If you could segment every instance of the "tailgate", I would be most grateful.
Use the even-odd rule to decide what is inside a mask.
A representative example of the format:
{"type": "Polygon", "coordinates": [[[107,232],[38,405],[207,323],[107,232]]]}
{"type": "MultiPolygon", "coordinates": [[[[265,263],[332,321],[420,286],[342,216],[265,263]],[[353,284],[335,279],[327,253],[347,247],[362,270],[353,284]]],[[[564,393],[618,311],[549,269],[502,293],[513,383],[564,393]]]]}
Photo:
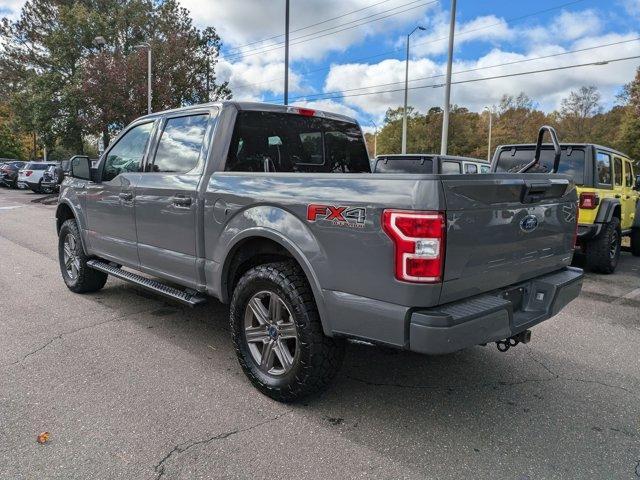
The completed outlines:
{"type": "Polygon", "coordinates": [[[561,175],[537,174],[488,174],[472,176],[443,176],[442,181],[447,213],[447,231],[443,289],[441,293],[440,303],[445,303],[523,281],[568,266],[572,260],[576,215],[577,199],[574,185],[568,177],[561,175]]]}

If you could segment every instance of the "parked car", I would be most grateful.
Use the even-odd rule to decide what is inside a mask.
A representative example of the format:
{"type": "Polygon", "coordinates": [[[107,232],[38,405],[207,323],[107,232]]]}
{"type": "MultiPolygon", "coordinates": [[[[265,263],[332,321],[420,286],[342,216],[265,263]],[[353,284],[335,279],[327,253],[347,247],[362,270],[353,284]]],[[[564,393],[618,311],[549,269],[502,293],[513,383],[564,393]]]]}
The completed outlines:
{"type": "Polygon", "coordinates": [[[51,189],[43,189],[42,184],[43,173],[51,166],[55,166],[56,162],[28,162],[19,172],[17,183],[18,187],[31,189],[34,193],[50,193],[51,189]]]}
{"type": "Polygon", "coordinates": [[[102,156],[96,172],[85,158],[73,159],[70,177],[63,182],[56,213],[61,274],[69,290],[79,293],[101,290],[109,274],[192,306],[212,296],[230,304],[230,328],[239,363],[249,379],[263,393],[279,401],[292,401],[323,389],[335,375],[343,357],[345,336],[427,354],[441,354],[495,341],[501,350],[529,340],[531,327],[555,315],[581,292],[583,270],[570,267],[575,241],[577,197],[571,181],[563,175],[501,174],[470,175],[372,174],[362,133],[356,121],[345,116],[303,108],[230,101],[155,113],[136,120],[122,131],[102,156]],[[529,180],[534,179],[544,198],[530,195],[529,180]]]}
{"type": "MultiPolygon", "coordinates": [[[[634,162],[625,154],[604,146],[592,144],[580,144],[566,143],[561,145],[561,152],[557,171],[570,176],[577,186],[579,198],[579,220],[577,240],[581,252],[586,255],[587,266],[596,271],[603,273],[614,273],[619,260],[622,240],[625,236],[630,237],[631,251],[634,256],[640,256],[640,177],[635,177],[639,172],[634,172],[634,162]]],[[[493,163],[494,172],[514,172],[528,161],[537,145],[531,144],[498,146],[494,156],[493,163]]],[[[552,145],[543,145],[541,153],[540,163],[534,171],[547,172],[553,169],[555,153],[552,145]]]]}
{"type": "Polygon", "coordinates": [[[59,191],[59,187],[62,182],[69,172],[71,163],[72,160],[77,157],[82,157],[89,158],[83,155],[81,156],[75,156],[68,160],[63,161],[58,164],[50,166],[48,168],[43,174],[41,185],[41,189],[44,191],[50,191],[55,192],[59,191]]]}
{"type": "Polygon", "coordinates": [[[13,160],[2,164],[0,167],[0,184],[7,186],[11,188],[17,188],[18,171],[25,166],[25,162],[13,160]]]}
{"type": "Polygon", "coordinates": [[[491,165],[486,161],[468,157],[431,154],[394,154],[390,155],[380,155],[375,158],[374,173],[423,173],[446,174],[468,174],[489,173],[491,165]]]}

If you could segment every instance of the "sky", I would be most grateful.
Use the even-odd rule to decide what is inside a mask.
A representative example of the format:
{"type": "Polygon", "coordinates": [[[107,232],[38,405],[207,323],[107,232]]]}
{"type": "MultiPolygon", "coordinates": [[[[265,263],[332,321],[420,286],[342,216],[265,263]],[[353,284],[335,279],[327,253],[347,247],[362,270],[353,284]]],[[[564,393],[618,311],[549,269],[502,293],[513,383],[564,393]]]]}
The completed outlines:
{"type": "MultiPolygon", "coordinates": [[[[584,85],[596,85],[601,92],[603,107],[611,108],[622,86],[632,80],[640,59],[636,59],[523,75],[513,74],[587,63],[591,64],[640,55],[640,0],[539,0],[535,1],[491,0],[458,0],[453,68],[452,103],[477,111],[496,105],[504,94],[515,95],[525,91],[543,111],[557,110],[563,97],[584,85]],[[489,78],[504,75],[514,75],[506,78],[489,78]]],[[[405,69],[406,35],[419,25],[424,28],[413,33],[410,40],[409,87],[409,104],[422,112],[443,104],[444,90],[441,86],[446,65],[451,0],[291,0],[290,19],[291,34],[289,102],[350,115],[357,118],[364,127],[382,123],[387,108],[395,108],[403,104],[405,69]]],[[[219,80],[229,80],[235,99],[282,103],[284,80],[284,0],[182,0],[198,27],[214,26],[221,36],[223,48],[216,72],[219,80]]],[[[0,14],[15,18],[24,0],[0,0],[0,14]]]]}

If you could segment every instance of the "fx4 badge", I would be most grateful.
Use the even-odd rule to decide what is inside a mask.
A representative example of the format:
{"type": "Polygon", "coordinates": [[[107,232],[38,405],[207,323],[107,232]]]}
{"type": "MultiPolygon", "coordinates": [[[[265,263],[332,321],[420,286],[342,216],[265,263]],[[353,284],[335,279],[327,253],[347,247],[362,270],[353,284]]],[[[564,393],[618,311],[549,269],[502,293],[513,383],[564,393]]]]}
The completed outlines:
{"type": "Polygon", "coordinates": [[[327,221],[337,226],[357,228],[363,228],[366,220],[366,208],[362,207],[355,207],[337,206],[321,204],[310,204],[307,208],[307,220],[310,222],[323,221],[327,221]]]}

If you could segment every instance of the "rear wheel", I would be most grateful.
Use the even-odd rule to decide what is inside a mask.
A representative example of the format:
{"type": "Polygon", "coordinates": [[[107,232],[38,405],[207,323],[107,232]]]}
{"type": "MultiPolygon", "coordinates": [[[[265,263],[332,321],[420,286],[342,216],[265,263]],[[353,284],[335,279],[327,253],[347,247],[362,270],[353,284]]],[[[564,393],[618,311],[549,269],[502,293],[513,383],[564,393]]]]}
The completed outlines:
{"type": "Polygon", "coordinates": [[[597,272],[606,274],[610,274],[614,272],[620,256],[621,244],[621,235],[620,220],[614,216],[611,221],[604,225],[602,231],[598,237],[590,242],[586,246],[586,255],[588,267],[597,272]]]}
{"type": "Polygon", "coordinates": [[[638,228],[634,228],[632,229],[631,238],[631,249],[632,255],[637,257],[640,256],[640,227],[638,228]]]}
{"type": "Polygon", "coordinates": [[[341,364],[344,354],[344,342],[324,336],[313,296],[305,276],[294,262],[279,262],[254,267],[244,274],[234,290],[230,311],[230,322],[235,349],[242,369],[254,386],[264,394],[278,401],[290,402],[324,390],[335,376],[341,364]]]}
{"type": "Polygon", "coordinates": [[[59,260],[62,276],[68,288],[75,293],[85,293],[97,291],[104,287],[108,278],[107,274],[90,268],[87,264],[88,259],[82,247],[79,230],[74,219],[71,219],[64,222],[60,230],[59,237],[59,260]]]}

